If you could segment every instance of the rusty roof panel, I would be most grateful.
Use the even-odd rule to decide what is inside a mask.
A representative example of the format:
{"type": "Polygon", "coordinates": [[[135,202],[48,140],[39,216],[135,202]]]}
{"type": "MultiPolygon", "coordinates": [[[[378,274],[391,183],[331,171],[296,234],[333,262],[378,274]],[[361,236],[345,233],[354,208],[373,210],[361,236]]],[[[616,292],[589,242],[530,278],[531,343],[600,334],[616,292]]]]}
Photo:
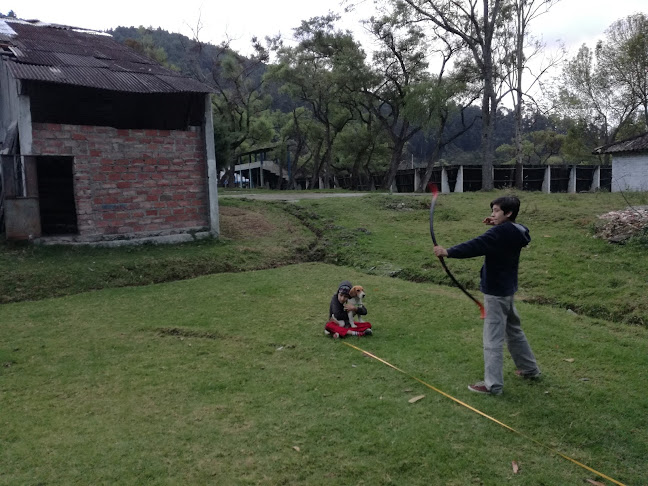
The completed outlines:
{"type": "Polygon", "coordinates": [[[185,92],[207,93],[214,90],[195,80],[165,68],[142,55],[117,42],[109,35],[77,31],[73,28],[46,24],[36,24],[8,19],[0,19],[0,23],[8,28],[0,30],[9,40],[10,45],[18,48],[21,55],[14,57],[10,55],[3,56],[13,76],[19,79],[34,81],[51,82],[109,90],[140,93],[162,93],[185,92]],[[12,36],[11,30],[17,34],[12,36]]]}

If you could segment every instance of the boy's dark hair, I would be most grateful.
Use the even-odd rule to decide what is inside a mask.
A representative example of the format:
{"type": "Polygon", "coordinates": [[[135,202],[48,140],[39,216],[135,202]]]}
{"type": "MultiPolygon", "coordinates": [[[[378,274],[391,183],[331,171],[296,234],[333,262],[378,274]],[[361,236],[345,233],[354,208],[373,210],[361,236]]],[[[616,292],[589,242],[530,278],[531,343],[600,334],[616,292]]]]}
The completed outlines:
{"type": "Polygon", "coordinates": [[[498,205],[503,212],[506,213],[511,212],[511,215],[508,219],[514,223],[520,208],[520,200],[515,196],[503,196],[497,198],[490,203],[491,210],[494,205],[498,205]]]}

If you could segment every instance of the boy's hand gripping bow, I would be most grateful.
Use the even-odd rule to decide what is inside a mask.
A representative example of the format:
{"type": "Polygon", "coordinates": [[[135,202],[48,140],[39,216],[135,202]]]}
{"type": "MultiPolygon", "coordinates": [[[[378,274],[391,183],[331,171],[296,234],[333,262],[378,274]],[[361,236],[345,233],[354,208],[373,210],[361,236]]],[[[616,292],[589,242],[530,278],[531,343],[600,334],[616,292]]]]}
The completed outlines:
{"type": "MultiPolygon", "coordinates": [[[[480,310],[480,316],[483,320],[485,317],[485,309],[482,303],[467,291],[464,286],[461,285],[449,270],[445,262],[443,257],[439,256],[438,258],[443,268],[448,276],[456,286],[478,306],[480,310]]],[[[429,187],[433,195],[430,207],[430,214],[429,218],[430,222],[430,233],[434,246],[438,246],[434,231],[433,223],[435,206],[439,191],[436,184],[430,183],[429,187]]]]}

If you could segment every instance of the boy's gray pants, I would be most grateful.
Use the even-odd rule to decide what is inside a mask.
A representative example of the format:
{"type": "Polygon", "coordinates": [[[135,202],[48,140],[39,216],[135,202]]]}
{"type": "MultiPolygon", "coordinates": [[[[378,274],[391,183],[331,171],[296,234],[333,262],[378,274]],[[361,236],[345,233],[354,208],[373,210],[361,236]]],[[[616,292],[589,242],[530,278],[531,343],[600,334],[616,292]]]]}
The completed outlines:
{"type": "Polygon", "coordinates": [[[486,387],[494,394],[501,392],[503,387],[503,345],[505,341],[512,358],[518,370],[525,374],[533,374],[540,373],[534,354],[521,327],[520,319],[514,304],[514,295],[502,297],[484,294],[484,301],[486,312],[483,331],[484,365],[485,365],[484,380],[486,387]]]}

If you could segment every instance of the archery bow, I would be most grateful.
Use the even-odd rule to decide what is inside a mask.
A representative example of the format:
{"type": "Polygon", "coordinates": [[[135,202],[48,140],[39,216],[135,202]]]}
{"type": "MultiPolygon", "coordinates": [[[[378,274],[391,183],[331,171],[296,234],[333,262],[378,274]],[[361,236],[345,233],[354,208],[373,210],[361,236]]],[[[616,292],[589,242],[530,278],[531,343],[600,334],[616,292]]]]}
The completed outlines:
{"type": "MultiPolygon", "coordinates": [[[[479,307],[480,311],[480,316],[483,320],[485,317],[485,309],[482,303],[467,291],[464,286],[460,284],[448,268],[443,257],[439,256],[438,258],[445,272],[455,285],[479,307]]],[[[429,218],[430,222],[430,233],[434,246],[438,246],[434,231],[433,223],[435,206],[439,191],[435,183],[430,183],[428,186],[433,195],[430,207],[430,214],[429,218]]]]}

